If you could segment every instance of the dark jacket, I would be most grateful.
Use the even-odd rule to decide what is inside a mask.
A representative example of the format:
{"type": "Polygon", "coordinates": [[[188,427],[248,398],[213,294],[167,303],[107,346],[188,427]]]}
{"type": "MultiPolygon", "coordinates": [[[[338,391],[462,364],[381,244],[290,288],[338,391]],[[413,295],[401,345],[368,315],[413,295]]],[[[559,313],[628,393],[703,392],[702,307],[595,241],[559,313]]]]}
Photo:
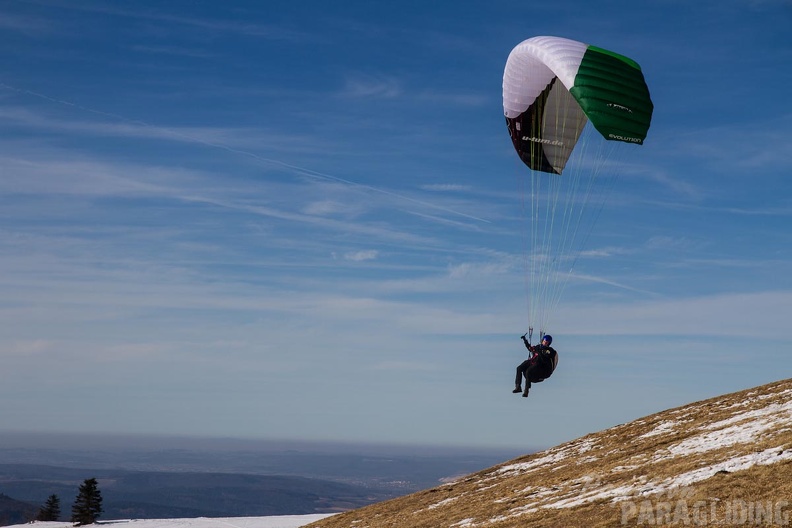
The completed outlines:
{"type": "Polygon", "coordinates": [[[540,381],[551,376],[557,364],[558,358],[556,350],[550,346],[545,346],[540,343],[532,346],[524,337],[523,341],[526,347],[531,353],[529,360],[531,367],[530,371],[531,375],[531,381],[540,381]]]}

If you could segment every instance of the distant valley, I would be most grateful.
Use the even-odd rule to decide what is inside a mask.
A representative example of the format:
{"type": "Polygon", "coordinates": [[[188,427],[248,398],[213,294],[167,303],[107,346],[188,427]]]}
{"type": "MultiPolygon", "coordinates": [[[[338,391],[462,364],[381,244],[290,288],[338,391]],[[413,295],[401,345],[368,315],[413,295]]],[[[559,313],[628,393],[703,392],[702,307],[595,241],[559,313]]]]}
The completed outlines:
{"type": "Polygon", "coordinates": [[[130,442],[118,437],[63,437],[59,446],[44,437],[33,435],[23,448],[20,435],[0,434],[0,490],[7,500],[0,503],[0,525],[16,524],[30,519],[50,494],[59,495],[63,518],[67,520],[80,483],[87,478],[97,478],[103,498],[103,519],[262,516],[338,512],[357,508],[431,487],[450,479],[482,469],[502,460],[509,452],[423,448],[239,442],[226,440],[166,439],[134,439],[130,442]]]}
{"type": "Polygon", "coordinates": [[[104,512],[102,519],[140,518],[258,516],[330,512],[351,509],[399,495],[396,491],[303,477],[181,472],[143,472],[123,470],[91,470],[32,465],[2,464],[0,468],[0,488],[6,496],[35,505],[42,505],[49,495],[56,494],[61,500],[63,518],[67,519],[79,486],[85,478],[97,478],[103,499],[104,512]]]}

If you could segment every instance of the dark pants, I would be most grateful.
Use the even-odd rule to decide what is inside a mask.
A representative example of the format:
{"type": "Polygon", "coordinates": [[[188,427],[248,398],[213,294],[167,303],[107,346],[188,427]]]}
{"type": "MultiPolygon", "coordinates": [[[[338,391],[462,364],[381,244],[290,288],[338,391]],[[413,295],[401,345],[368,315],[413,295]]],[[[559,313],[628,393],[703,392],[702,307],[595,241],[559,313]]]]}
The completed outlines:
{"type": "Polygon", "coordinates": [[[532,368],[536,366],[530,359],[523,361],[517,368],[516,371],[515,383],[515,387],[521,387],[523,375],[525,377],[526,383],[526,388],[530,388],[531,385],[530,378],[532,368]]]}
{"type": "Polygon", "coordinates": [[[518,366],[516,370],[515,387],[521,386],[522,378],[525,376],[526,388],[531,388],[531,382],[538,382],[542,381],[549,376],[547,369],[540,361],[535,361],[536,357],[525,361],[518,366]]]}

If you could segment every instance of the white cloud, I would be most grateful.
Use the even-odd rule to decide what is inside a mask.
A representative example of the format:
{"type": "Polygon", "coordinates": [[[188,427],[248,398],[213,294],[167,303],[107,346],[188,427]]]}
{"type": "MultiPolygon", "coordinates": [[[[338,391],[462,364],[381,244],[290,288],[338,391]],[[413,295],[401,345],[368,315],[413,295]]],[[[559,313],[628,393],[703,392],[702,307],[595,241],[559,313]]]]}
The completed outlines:
{"type": "Polygon", "coordinates": [[[512,263],[501,261],[500,262],[478,263],[465,263],[449,266],[448,275],[451,279],[467,279],[477,277],[486,277],[494,275],[503,275],[513,271],[512,263]]]}
{"type": "Polygon", "coordinates": [[[459,192],[470,191],[473,187],[469,185],[453,184],[427,184],[425,185],[421,185],[420,188],[426,190],[430,191],[449,192],[459,192]]]}
{"type": "Polygon", "coordinates": [[[312,202],[303,207],[302,211],[306,214],[322,216],[333,215],[340,213],[347,213],[350,209],[350,205],[339,202],[330,200],[322,200],[318,201],[312,202]]]}
{"type": "Polygon", "coordinates": [[[344,254],[344,258],[351,261],[358,262],[373,260],[377,259],[380,253],[376,250],[362,250],[360,251],[352,252],[344,254]]]}
{"type": "Polygon", "coordinates": [[[400,81],[394,77],[382,75],[375,75],[358,73],[347,77],[343,88],[342,95],[346,97],[359,98],[386,98],[384,99],[396,98],[403,95],[404,91],[400,81]]]}
{"type": "Polygon", "coordinates": [[[677,297],[638,302],[619,303],[601,303],[569,302],[564,304],[562,311],[564,331],[593,335],[665,335],[669,334],[738,339],[757,334],[763,339],[788,339],[786,318],[792,311],[792,291],[764,291],[741,294],[732,293],[686,298],[677,297]]]}

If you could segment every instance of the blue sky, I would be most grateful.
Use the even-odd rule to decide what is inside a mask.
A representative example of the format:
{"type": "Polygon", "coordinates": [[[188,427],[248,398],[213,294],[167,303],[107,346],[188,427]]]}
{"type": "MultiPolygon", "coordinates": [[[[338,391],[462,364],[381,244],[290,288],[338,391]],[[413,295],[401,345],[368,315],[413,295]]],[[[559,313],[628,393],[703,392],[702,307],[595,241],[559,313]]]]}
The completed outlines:
{"type": "Polygon", "coordinates": [[[663,409],[787,377],[790,370],[792,295],[792,98],[792,3],[785,1],[328,2],[107,1],[7,0],[0,4],[0,348],[0,425],[13,430],[162,434],[534,448],[561,442],[663,409]],[[506,56],[516,44],[535,35],[558,35],[624,53],[641,64],[656,108],[645,146],[627,149],[623,171],[586,245],[548,329],[562,358],[554,378],[535,387],[527,400],[511,394],[514,369],[526,356],[518,336],[527,330],[520,180],[526,174],[511,145],[501,110],[501,83],[506,56]]]}

